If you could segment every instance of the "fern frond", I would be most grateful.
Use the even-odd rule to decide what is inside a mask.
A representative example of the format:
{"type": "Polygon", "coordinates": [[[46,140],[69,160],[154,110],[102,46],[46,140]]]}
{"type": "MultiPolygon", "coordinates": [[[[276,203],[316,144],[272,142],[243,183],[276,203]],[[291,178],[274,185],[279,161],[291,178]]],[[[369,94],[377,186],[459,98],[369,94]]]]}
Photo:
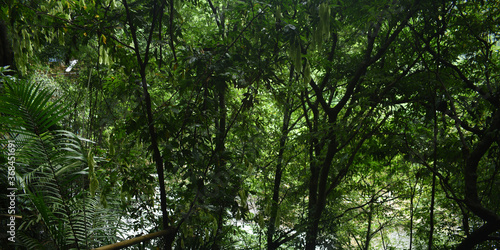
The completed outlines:
{"type": "Polygon", "coordinates": [[[118,200],[115,204],[111,199],[108,207],[103,207],[101,201],[107,198],[99,196],[97,179],[95,173],[96,164],[92,150],[85,150],[85,145],[91,142],[68,131],[51,129],[67,115],[67,107],[57,100],[52,100],[52,93],[31,82],[5,80],[5,95],[0,96],[0,115],[2,144],[7,140],[15,140],[16,146],[17,175],[20,183],[20,188],[25,193],[17,195],[23,204],[23,221],[18,230],[24,231],[21,242],[29,249],[56,249],[87,249],[116,242],[122,240],[117,237],[120,226],[120,219],[124,212],[118,209],[120,205],[118,200]],[[26,232],[40,232],[42,227],[45,232],[41,235],[31,235],[26,232]],[[90,188],[90,192],[85,189],[90,188]]]}
{"type": "Polygon", "coordinates": [[[46,247],[37,240],[32,237],[29,236],[22,232],[20,232],[17,236],[17,237],[21,244],[28,248],[29,249],[37,250],[41,250],[50,249],[46,247]]]}
{"type": "MultiPolygon", "coordinates": [[[[20,176],[23,189],[39,217],[49,232],[49,241],[64,249],[75,247],[79,249],[84,247],[77,240],[87,233],[83,230],[72,205],[71,200],[76,194],[67,191],[78,177],[85,173],[86,165],[82,142],[77,136],[70,132],[61,130],[51,130],[50,128],[62,119],[66,114],[66,108],[59,102],[51,102],[52,93],[43,89],[38,85],[23,81],[19,81],[15,83],[7,81],[6,86],[6,94],[0,98],[0,116],[8,135],[15,134],[14,140],[18,146],[16,153],[17,161],[22,163],[24,167],[20,176]]],[[[79,192],[83,192],[81,187],[79,192]]]]}

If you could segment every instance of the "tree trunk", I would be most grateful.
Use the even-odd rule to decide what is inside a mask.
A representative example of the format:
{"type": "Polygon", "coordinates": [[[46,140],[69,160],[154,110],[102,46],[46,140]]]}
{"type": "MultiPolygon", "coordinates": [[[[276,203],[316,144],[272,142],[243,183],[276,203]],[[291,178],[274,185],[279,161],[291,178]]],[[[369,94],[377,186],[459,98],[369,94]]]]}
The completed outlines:
{"type": "MultiPolygon", "coordinates": [[[[152,111],[152,105],[147,83],[146,73],[146,69],[149,59],[149,51],[152,39],[153,32],[156,25],[158,10],[157,2],[154,3],[153,18],[144,57],[141,57],[141,53],[139,47],[140,45],[137,38],[137,30],[133,23],[130,9],[126,0],[123,1],[127,16],[127,21],[129,22],[131,34],[134,42],[134,50],[139,68],[139,72],[141,77],[141,81],[143,90],[143,94],[146,112],[148,129],[151,141],[151,147],[153,150],[153,159],[155,163],[158,177],[160,196],[160,205],[162,213],[162,222],[163,230],[170,230],[171,228],[169,223],[169,219],[167,209],[165,184],[164,175],[164,166],[162,157],[158,146],[157,135],[155,130],[154,119],[152,111]]],[[[175,231],[171,234],[165,235],[163,239],[164,241],[164,250],[171,249],[175,238],[176,233],[175,231]]]]}
{"type": "Polygon", "coordinates": [[[370,249],[369,248],[369,244],[371,240],[371,231],[373,216],[373,202],[370,202],[368,210],[368,226],[365,238],[365,241],[363,249],[366,250],[370,249]]]}
{"type": "MultiPolygon", "coordinates": [[[[216,126],[216,134],[215,159],[215,176],[219,176],[220,178],[221,185],[223,185],[226,180],[224,179],[225,163],[226,160],[224,156],[225,152],[226,118],[227,120],[226,103],[225,96],[226,86],[226,82],[216,83],[214,84],[222,84],[223,85],[216,89],[218,96],[218,109],[219,117],[215,120],[216,126]]],[[[221,239],[223,232],[224,221],[225,213],[224,213],[227,205],[226,202],[226,196],[225,191],[221,190],[221,194],[217,194],[216,202],[217,210],[216,212],[218,216],[217,221],[217,230],[214,237],[214,242],[211,249],[220,249],[219,242],[221,239]]],[[[220,188],[224,190],[224,187],[220,188]]]]}
{"type": "Polygon", "coordinates": [[[11,70],[13,67],[13,62],[14,64],[13,56],[13,52],[11,46],[10,40],[8,34],[8,28],[4,21],[0,19],[0,67],[4,66],[11,65],[11,70]]]}
{"type": "Polygon", "coordinates": [[[474,231],[464,240],[458,245],[456,249],[459,250],[465,250],[474,249],[474,245],[475,246],[479,244],[488,240],[491,234],[500,230],[500,220],[495,221],[489,222],[485,224],[478,229],[474,231]]]}
{"type": "Polygon", "coordinates": [[[267,238],[267,250],[273,250],[279,247],[273,240],[273,236],[275,232],[279,203],[279,199],[280,189],[282,174],[282,166],[284,150],[286,144],[286,140],[288,135],[290,118],[291,114],[291,108],[289,102],[287,102],[285,108],[282,129],[282,134],[280,139],[279,150],[274,181],[273,194],[271,212],[270,220],[268,225],[267,238]]]}
{"type": "Polygon", "coordinates": [[[308,229],[306,233],[306,250],[314,250],[316,246],[319,229],[320,219],[326,205],[327,193],[327,185],[330,169],[333,159],[337,152],[337,142],[333,135],[333,131],[330,131],[326,137],[330,139],[327,148],[327,152],[325,157],[322,162],[321,166],[318,166],[311,163],[311,172],[309,196],[309,202],[308,209],[309,207],[308,222],[308,229]]]}
{"type": "Polygon", "coordinates": [[[436,109],[436,91],[434,91],[433,106],[433,119],[434,123],[433,132],[433,142],[434,146],[433,151],[433,170],[432,179],[431,196],[430,213],[429,217],[430,221],[430,226],[428,244],[428,249],[431,250],[433,247],[434,222],[435,195],[436,191],[436,182],[437,160],[437,143],[438,129],[436,109]]]}

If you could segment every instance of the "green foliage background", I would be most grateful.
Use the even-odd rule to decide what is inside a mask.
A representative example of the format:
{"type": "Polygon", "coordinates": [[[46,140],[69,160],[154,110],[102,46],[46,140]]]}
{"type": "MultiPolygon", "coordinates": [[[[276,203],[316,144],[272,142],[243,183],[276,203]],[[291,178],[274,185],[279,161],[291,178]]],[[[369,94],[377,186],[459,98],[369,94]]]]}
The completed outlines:
{"type": "MultiPolygon", "coordinates": [[[[17,242],[13,245],[1,231],[2,243],[19,249],[87,249],[114,243],[143,234],[166,230],[165,236],[129,248],[196,249],[496,249],[500,243],[500,164],[499,5],[494,1],[432,1],[428,0],[370,1],[312,0],[306,1],[198,0],[62,0],[0,0],[0,18],[8,27],[8,37],[14,56],[15,77],[2,66],[0,107],[2,151],[6,153],[6,141],[14,139],[19,150],[16,164],[17,192],[17,242]],[[79,60],[71,72],[65,71],[71,60],[79,60]]],[[[9,219],[7,197],[2,195],[2,223],[9,219]]],[[[7,190],[7,167],[0,172],[1,190],[7,190]]],[[[8,160],[2,153],[2,165],[8,160]]]]}

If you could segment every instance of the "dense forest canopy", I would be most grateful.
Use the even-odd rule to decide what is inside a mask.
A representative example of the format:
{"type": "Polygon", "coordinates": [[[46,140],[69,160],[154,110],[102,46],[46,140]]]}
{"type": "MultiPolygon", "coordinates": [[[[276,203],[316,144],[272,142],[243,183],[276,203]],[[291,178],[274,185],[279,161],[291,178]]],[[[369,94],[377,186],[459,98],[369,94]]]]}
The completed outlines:
{"type": "Polygon", "coordinates": [[[159,231],[155,238],[130,246],[129,249],[388,249],[498,249],[500,245],[500,5],[498,1],[460,0],[302,0],[0,0],[0,113],[1,159],[1,245],[11,249],[92,249],[159,231]]]}

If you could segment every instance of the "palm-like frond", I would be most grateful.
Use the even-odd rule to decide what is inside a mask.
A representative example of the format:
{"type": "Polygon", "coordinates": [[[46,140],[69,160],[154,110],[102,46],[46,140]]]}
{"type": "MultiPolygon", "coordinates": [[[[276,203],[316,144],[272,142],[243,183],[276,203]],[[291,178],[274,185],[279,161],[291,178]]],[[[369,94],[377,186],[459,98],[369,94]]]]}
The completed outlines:
{"type": "MultiPolygon", "coordinates": [[[[53,242],[53,245],[64,249],[75,248],[79,249],[86,248],[84,242],[88,235],[87,231],[89,227],[87,218],[80,213],[86,209],[81,202],[77,202],[76,197],[86,196],[82,175],[87,175],[87,165],[83,147],[83,140],[70,132],[61,130],[50,130],[54,125],[64,118],[67,109],[58,100],[52,100],[52,94],[38,85],[22,81],[7,81],[5,85],[6,94],[0,97],[0,120],[4,126],[2,133],[5,139],[15,140],[17,169],[22,189],[34,208],[33,220],[43,222],[48,232],[48,241],[53,242]]],[[[25,228],[33,224],[25,219],[21,228],[25,228]]],[[[26,242],[32,242],[25,237],[26,242]]]]}
{"type": "Polygon", "coordinates": [[[58,123],[68,112],[68,108],[56,99],[51,103],[52,93],[38,85],[18,80],[7,80],[4,85],[6,93],[0,98],[0,102],[2,103],[0,112],[4,115],[0,116],[0,121],[6,126],[10,133],[25,134],[29,136],[34,135],[39,136],[48,131],[50,127],[58,123]]]}
{"type": "Polygon", "coordinates": [[[19,243],[24,246],[28,249],[35,250],[41,250],[46,249],[50,246],[45,246],[42,244],[37,240],[32,237],[29,236],[22,232],[21,231],[18,235],[19,243]]]}
{"type": "MultiPolygon", "coordinates": [[[[92,150],[87,150],[83,147],[87,141],[68,131],[54,129],[55,125],[68,114],[67,107],[57,100],[53,100],[52,93],[33,83],[18,80],[3,78],[4,94],[0,96],[0,138],[0,145],[6,145],[8,140],[14,140],[16,145],[16,170],[22,194],[18,194],[18,201],[22,206],[23,221],[19,227],[19,242],[29,249],[87,249],[116,242],[118,229],[123,211],[115,209],[121,205],[110,200],[110,206],[102,207],[100,200],[107,198],[94,196],[98,186],[95,170],[96,164],[92,150]]],[[[6,151],[5,146],[0,149],[6,151]]]]}

